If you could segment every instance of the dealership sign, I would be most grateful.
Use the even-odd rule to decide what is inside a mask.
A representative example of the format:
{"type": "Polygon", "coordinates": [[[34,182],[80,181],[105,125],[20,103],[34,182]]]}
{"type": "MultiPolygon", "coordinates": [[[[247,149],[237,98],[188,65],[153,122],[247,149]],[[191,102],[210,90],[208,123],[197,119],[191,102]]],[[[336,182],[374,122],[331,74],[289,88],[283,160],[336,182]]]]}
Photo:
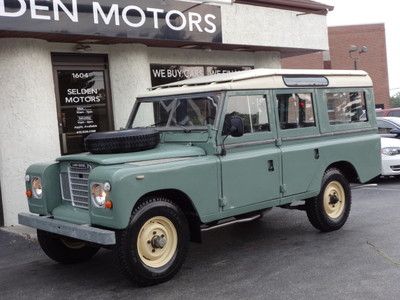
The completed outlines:
{"type": "Polygon", "coordinates": [[[170,0],[114,0],[100,1],[82,0],[0,0],[0,31],[48,33],[60,35],[81,35],[133,39],[171,40],[216,43],[222,43],[221,28],[221,12],[218,6],[170,0]]]}

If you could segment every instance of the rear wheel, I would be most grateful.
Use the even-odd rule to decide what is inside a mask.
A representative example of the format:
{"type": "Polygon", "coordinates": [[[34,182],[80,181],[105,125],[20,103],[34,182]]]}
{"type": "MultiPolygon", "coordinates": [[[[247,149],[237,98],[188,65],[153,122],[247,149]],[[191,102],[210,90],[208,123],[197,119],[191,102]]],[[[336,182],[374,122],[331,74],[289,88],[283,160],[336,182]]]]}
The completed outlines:
{"type": "Polygon", "coordinates": [[[189,227],[185,216],[181,209],[165,198],[157,197],[146,199],[139,207],[134,210],[129,224],[127,228],[117,234],[117,243],[115,249],[116,257],[122,271],[129,279],[142,286],[157,284],[168,280],[174,276],[179,270],[183,263],[186,256],[189,244],[189,227]]]}
{"type": "Polygon", "coordinates": [[[306,201],[306,208],[308,219],[315,228],[325,232],[337,230],[341,228],[347,221],[351,207],[351,191],[349,183],[342,173],[338,170],[333,168],[326,171],[323,178],[320,194],[316,197],[306,201]]]}
{"type": "Polygon", "coordinates": [[[67,264],[77,263],[86,261],[92,258],[98,251],[99,247],[88,245],[86,242],[74,239],[61,236],[48,232],[40,230],[37,230],[37,234],[39,243],[42,249],[48,257],[60,263],[67,264]]]}

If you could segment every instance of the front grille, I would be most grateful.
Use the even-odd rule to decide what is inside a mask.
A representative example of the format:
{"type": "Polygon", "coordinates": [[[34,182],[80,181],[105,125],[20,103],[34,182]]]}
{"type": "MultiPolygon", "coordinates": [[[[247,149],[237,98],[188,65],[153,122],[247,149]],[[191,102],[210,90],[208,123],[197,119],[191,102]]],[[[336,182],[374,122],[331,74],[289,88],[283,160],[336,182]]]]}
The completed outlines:
{"type": "Polygon", "coordinates": [[[395,165],[397,166],[391,166],[391,169],[394,171],[400,171],[400,165],[395,165]]]}
{"type": "Polygon", "coordinates": [[[63,172],[60,174],[61,186],[62,199],[66,201],[72,201],[71,198],[70,188],[69,181],[69,176],[67,172],[63,172]]]}
{"type": "Polygon", "coordinates": [[[89,191],[88,193],[89,185],[88,180],[91,169],[90,165],[83,164],[78,167],[70,166],[68,168],[68,172],[64,172],[60,174],[61,184],[62,197],[64,201],[70,202],[73,206],[87,209],[89,205],[89,191]]]}

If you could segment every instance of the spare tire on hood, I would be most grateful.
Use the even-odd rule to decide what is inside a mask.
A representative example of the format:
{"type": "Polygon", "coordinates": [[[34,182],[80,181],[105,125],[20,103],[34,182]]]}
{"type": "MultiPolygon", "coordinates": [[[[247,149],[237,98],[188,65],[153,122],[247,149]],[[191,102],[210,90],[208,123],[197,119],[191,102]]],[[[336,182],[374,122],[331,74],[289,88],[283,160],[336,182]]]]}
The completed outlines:
{"type": "Polygon", "coordinates": [[[154,129],[148,128],[135,128],[126,130],[105,132],[98,132],[88,135],[85,139],[85,144],[86,150],[94,154],[102,154],[121,153],[142,151],[154,148],[160,143],[160,133],[154,129]]]}

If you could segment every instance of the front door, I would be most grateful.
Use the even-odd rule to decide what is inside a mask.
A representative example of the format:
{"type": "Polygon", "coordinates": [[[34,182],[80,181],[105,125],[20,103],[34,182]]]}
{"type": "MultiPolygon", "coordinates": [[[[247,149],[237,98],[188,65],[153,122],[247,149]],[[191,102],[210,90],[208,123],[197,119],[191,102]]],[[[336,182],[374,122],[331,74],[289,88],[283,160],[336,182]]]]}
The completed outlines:
{"type": "Polygon", "coordinates": [[[226,156],[221,156],[222,172],[222,189],[223,199],[226,205],[224,209],[236,209],[280,198],[281,159],[280,149],[275,145],[276,133],[276,125],[272,107],[268,95],[263,91],[247,91],[241,92],[228,93],[225,102],[225,110],[226,112],[223,123],[228,124],[228,118],[232,116],[240,116],[244,121],[244,135],[241,137],[235,137],[227,136],[227,129],[225,124],[222,134],[221,140],[225,140],[226,156]]]}
{"type": "Polygon", "coordinates": [[[111,94],[109,80],[107,57],[102,55],[90,56],[62,55],[53,55],[53,68],[58,108],[58,119],[61,151],[63,155],[77,153],[85,152],[84,142],[84,138],[91,133],[102,131],[108,131],[113,130],[113,122],[111,102],[111,94]]]}
{"type": "Polygon", "coordinates": [[[283,196],[287,196],[299,194],[307,192],[316,172],[319,168],[320,145],[318,140],[319,132],[318,122],[316,118],[315,95],[314,90],[283,90],[275,92],[274,97],[276,102],[278,135],[281,141],[280,146],[282,153],[282,186],[283,196]]]}

